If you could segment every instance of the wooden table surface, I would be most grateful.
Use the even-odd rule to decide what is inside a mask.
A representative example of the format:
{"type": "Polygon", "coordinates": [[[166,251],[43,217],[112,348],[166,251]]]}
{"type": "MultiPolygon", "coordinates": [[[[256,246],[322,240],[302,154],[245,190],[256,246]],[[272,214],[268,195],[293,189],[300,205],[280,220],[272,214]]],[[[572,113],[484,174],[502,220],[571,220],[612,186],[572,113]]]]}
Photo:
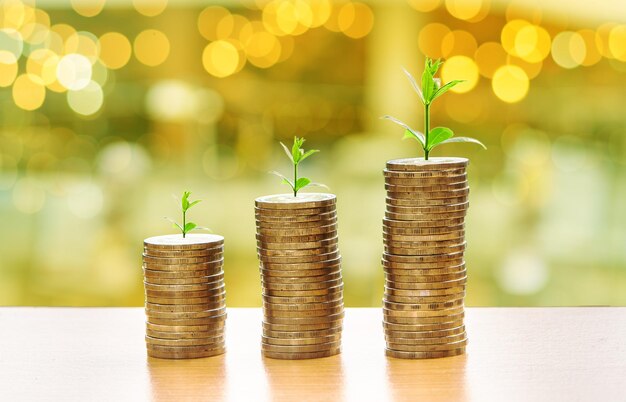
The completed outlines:
{"type": "Polygon", "coordinates": [[[470,342],[466,356],[429,360],[400,360],[385,357],[380,309],[347,309],[342,354],[331,358],[300,361],[283,361],[262,358],[260,352],[261,309],[229,309],[227,325],[227,354],[219,357],[178,361],[147,358],[144,345],[144,316],[141,308],[0,308],[0,401],[29,400],[75,400],[140,401],[144,400],[275,401],[536,401],[626,401],[626,308],[468,308],[466,321],[470,342]]]}

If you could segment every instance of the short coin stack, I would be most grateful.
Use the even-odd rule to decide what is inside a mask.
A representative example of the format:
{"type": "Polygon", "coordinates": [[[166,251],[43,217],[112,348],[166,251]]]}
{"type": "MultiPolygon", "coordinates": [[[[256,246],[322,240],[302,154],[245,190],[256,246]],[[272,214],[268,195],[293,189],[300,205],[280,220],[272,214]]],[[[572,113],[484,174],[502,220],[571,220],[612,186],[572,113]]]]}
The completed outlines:
{"type": "Polygon", "coordinates": [[[263,293],[263,309],[264,315],[262,345],[263,356],[280,359],[302,359],[326,357],[340,353],[343,316],[343,287],[337,236],[336,197],[331,194],[307,193],[296,196],[285,194],[256,198],[255,207],[258,252],[263,293]]]}
{"type": "Polygon", "coordinates": [[[185,238],[180,235],[171,235],[152,237],[144,240],[143,266],[146,301],[145,308],[147,318],[146,327],[146,342],[148,355],[152,357],[178,359],[208,357],[225,353],[224,330],[226,316],[223,259],[224,237],[215,235],[203,234],[187,234],[185,238]]]}
{"type": "Polygon", "coordinates": [[[465,241],[464,220],[468,206],[469,189],[466,174],[467,158],[431,158],[427,161],[420,158],[388,161],[384,174],[387,193],[385,218],[383,222],[384,251],[382,262],[385,273],[385,289],[383,301],[384,325],[388,356],[411,359],[444,357],[464,354],[467,342],[464,324],[464,302],[466,279],[466,272],[464,260],[465,241]]]}

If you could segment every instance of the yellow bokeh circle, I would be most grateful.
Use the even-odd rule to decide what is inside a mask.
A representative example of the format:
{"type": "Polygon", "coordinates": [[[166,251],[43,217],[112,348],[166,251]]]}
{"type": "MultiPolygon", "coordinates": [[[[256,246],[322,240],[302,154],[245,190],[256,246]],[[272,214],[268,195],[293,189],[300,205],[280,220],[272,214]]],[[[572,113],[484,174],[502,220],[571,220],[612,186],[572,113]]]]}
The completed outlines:
{"type": "Polygon", "coordinates": [[[453,80],[465,80],[451,89],[452,92],[463,93],[468,92],[476,86],[479,80],[479,72],[478,67],[472,58],[465,56],[453,56],[444,63],[441,70],[441,77],[444,84],[453,80]]]}
{"type": "Polygon", "coordinates": [[[420,12],[429,12],[434,10],[440,6],[442,0],[408,0],[409,5],[416,10],[420,12]]]}
{"type": "Polygon", "coordinates": [[[529,87],[529,80],[525,72],[521,67],[512,65],[506,65],[501,67],[494,73],[492,81],[492,90],[498,98],[508,103],[515,103],[520,101],[527,95],[529,87]]]}
{"type": "Polygon", "coordinates": [[[109,32],[104,34],[99,38],[100,48],[100,59],[104,65],[111,69],[118,69],[124,67],[128,62],[131,56],[132,50],[131,44],[127,37],[120,33],[116,32],[109,32]]]}
{"type": "Polygon", "coordinates": [[[498,68],[506,63],[507,57],[507,53],[501,45],[500,43],[494,42],[485,42],[477,49],[474,55],[474,58],[478,66],[480,74],[487,78],[492,78],[494,73],[498,68]]]}
{"type": "Polygon", "coordinates": [[[366,36],[372,29],[374,22],[374,15],[371,9],[366,5],[362,3],[351,2],[344,5],[340,10],[338,16],[338,25],[340,29],[346,36],[356,39],[366,36]]]}
{"type": "Polygon", "coordinates": [[[221,78],[234,74],[237,70],[240,60],[240,55],[238,49],[230,42],[222,40],[218,40],[210,43],[204,49],[202,58],[203,66],[208,73],[216,77],[221,78]]]}
{"type": "Polygon", "coordinates": [[[87,17],[93,17],[97,15],[101,12],[105,5],[106,0],[71,0],[71,5],[75,12],[82,16],[87,17]]]}
{"type": "Polygon", "coordinates": [[[137,11],[141,14],[145,16],[152,17],[156,16],[162,13],[166,8],[169,0],[133,0],[133,5],[137,11]]]}
{"type": "Polygon", "coordinates": [[[157,66],[163,63],[168,58],[170,50],[170,43],[168,38],[163,32],[153,29],[148,29],[143,31],[135,38],[133,48],[135,56],[140,62],[148,66],[157,66]]]}
{"type": "Polygon", "coordinates": [[[435,59],[443,57],[441,44],[443,40],[450,31],[450,30],[446,25],[439,23],[430,23],[422,28],[418,37],[418,44],[421,51],[425,56],[435,59]]]}
{"type": "Polygon", "coordinates": [[[542,27],[534,25],[526,25],[517,31],[515,37],[513,45],[515,55],[530,63],[537,63],[542,61],[550,54],[551,46],[551,39],[549,33],[542,27]]]}
{"type": "Polygon", "coordinates": [[[608,39],[608,46],[611,53],[614,58],[621,61],[626,61],[626,25],[617,25],[611,29],[608,39]]]}
{"type": "Polygon", "coordinates": [[[586,57],[586,46],[585,41],[579,33],[567,31],[563,31],[556,35],[552,43],[552,58],[561,67],[569,69],[579,66],[583,63],[586,57]]]}
{"type": "Polygon", "coordinates": [[[18,66],[17,62],[10,62],[12,61],[7,62],[3,61],[0,56],[0,87],[7,87],[11,85],[14,81],[17,75],[18,70],[18,66]]]}
{"type": "Polygon", "coordinates": [[[29,111],[35,110],[42,106],[45,99],[46,93],[45,87],[37,79],[32,77],[28,74],[22,74],[16,78],[13,84],[12,93],[13,99],[15,104],[22,109],[29,111]]]}

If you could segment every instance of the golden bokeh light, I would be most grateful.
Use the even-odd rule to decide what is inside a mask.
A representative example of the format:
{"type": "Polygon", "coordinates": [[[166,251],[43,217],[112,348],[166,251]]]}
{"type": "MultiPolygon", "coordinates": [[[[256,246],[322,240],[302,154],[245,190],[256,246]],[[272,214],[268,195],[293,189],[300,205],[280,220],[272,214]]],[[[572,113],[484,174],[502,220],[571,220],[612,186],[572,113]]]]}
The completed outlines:
{"type": "Polygon", "coordinates": [[[232,19],[227,18],[232,15],[226,8],[219,6],[209,6],[202,10],[198,17],[197,24],[198,30],[205,39],[212,41],[220,39],[224,39],[228,37],[232,31],[232,19]],[[224,20],[229,20],[231,25],[227,32],[220,32],[218,29],[218,24],[224,20]]]}
{"type": "Polygon", "coordinates": [[[460,30],[456,30],[448,33],[444,38],[441,44],[441,54],[446,58],[457,55],[461,55],[471,57],[473,57],[477,49],[477,42],[473,35],[466,31],[460,30]]]}
{"type": "Polygon", "coordinates": [[[575,32],[564,31],[556,35],[552,44],[552,59],[561,67],[568,69],[574,68],[581,65],[584,61],[586,57],[586,47],[585,42],[581,35],[575,32]]]}
{"type": "Polygon", "coordinates": [[[168,0],[133,0],[133,5],[136,10],[141,14],[145,16],[152,17],[156,16],[162,13],[166,8],[168,4],[168,0]]]}
{"type": "Polygon", "coordinates": [[[48,49],[42,48],[34,51],[29,55],[26,67],[26,71],[32,79],[39,81],[43,85],[47,86],[55,82],[57,78],[56,75],[57,66],[59,61],[58,55],[54,52],[48,49]]]}
{"type": "Polygon", "coordinates": [[[597,34],[596,39],[596,46],[601,55],[606,58],[612,59],[613,55],[610,49],[609,42],[610,34],[613,28],[617,27],[617,23],[609,22],[598,27],[596,31],[597,34]]]}
{"type": "Polygon", "coordinates": [[[105,6],[106,0],[71,0],[71,5],[75,12],[82,16],[87,17],[93,17],[99,14],[105,6]]]}
{"type": "Polygon", "coordinates": [[[430,23],[422,28],[419,34],[418,40],[418,44],[421,51],[425,56],[435,59],[443,57],[442,53],[441,44],[443,40],[450,31],[450,30],[446,25],[439,23],[430,23]]]}
{"type": "MultiPolygon", "coordinates": [[[[3,57],[0,55],[0,83],[0,87],[7,87],[11,85],[14,81],[17,75],[18,69],[17,62],[8,62],[3,61],[3,57]]],[[[0,50],[0,54],[3,53],[0,50]]]]}
{"type": "Polygon", "coordinates": [[[429,12],[434,10],[441,5],[442,0],[408,0],[409,5],[417,11],[422,12],[429,12]]]}
{"type": "Polygon", "coordinates": [[[338,25],[341,31],[347,36],[354,39],[362,38],[371,32],[374,22],[374,15],[371,9],[366,4],[353,2],[344,5],[340,10],[338,16],[338,25]]]}
{"type": "Polygon", "coordinates": [[[333,5],[331,0],[309,0],[308,3],[311,9],[312,13],[312,20],[310,26],[312,28],[320,27],[325,24],[328,20],[332,12],[333,5]]]}
{"type": "Polygon", "coordinates": [[[24,42],[22,36],[19,32],[12,29],[3,28],[5,29],[0,29],[0,43],[1,57],[0,61],[7,63],[12,62],[16,62],[20,57],[24,48],[24,42]]]}
{"type": "Polygon", "coordinates": [[[456,18],[461,20],[465,20],[473,22],[477,22],[483,19],[488,14],[489,6],[489,0],[445,0],[445,6],[449,13],[456,18]]]}
{"type": "Polygon", "coordinates": [[[0,26],[4,28],[12,29],[16,30],[20,28],[26,19],[28,11],[32,12],[32,7],[23,4],[22,0],[3,0],[0,6],[0,26]]]}
{"type": "Polygon", "coordinates": [[[44,10],[36,8],[38,9],[27,9],[32,11],[27,12],[25,21],[19,29],[20,33],[26,42],[31,43],[41,43],[50,27],[50,17],[44,10]]]}
{"type": "Polygon", "coordinates": [[[504,49],[511,55],[518,56],[515,46],[518,32],[524,28],[532,25],[526,21],[518,19],[507,22],[502,29],[501,34],[501,42],[504,49]]]}
{"type": "Polygon", "coordinates": [[[102,88],[95,81],[90,81],[86,87],[77,91],[68,91],[66,96],[69,107],[75,112],[81,115],[88,116],[92,115],[98,112],[102,106],[104,98],[102,88]]]}
{"type": "Polygon", "coordinates": [[[63,56],[58,62],[56,72],[57,79],[61,85],[67,89],[74,90],[79,90],[85,88],[91,80],[92,76],[92,65],[89,59],[82,55],[73,53],[63,56]]]}
{"type": "Polygon", "coordinates": [[[13,99],[15,104],[22,109],[29,111],[35,110],[41,107],[44,102],[46,94],[45,88],[36,78],[32,77],[28,74],[22,74],[16,78],[13,84],[12,93],[13,99]]]}
{"type": "Polygon", "coordinates": [[[100,46],[98,38],[90,32],[80,31],[69,37],[65,43],[64,53],[66,54],[75,53],[80,54],[89,59],[92,65],[99,59],[100,51],[100,46]]]}
{"type": "Polygon", "coordinates": [[[617,25],[611,29],[609,34],[608,43],[609,49],[613,57],[618,60],[626,62],[626,25],[617,25]]]}
{"type": "Polygon", "coordinates": [[[514,65],[520,67],[526,74],[529,79],[532,79],[538,76],[541,71],[543,67],[543,62],[541,61],[534,63],[530,63],[520,58],[514,56],[508,55],[506,60],[506,64],[514,65]]]}
{"type": "Polygon", "coordinates": [[[517,56],[530,63],[538,63],[544,60],[550,54],[551,46],[551,39],[547,30],[539,26],[533,25],[526,25],[517,31],[514,41],[514,56],[517,56]]]}
{"type": "Polygon", "coordinates": [[[124,67],[128,62],[131,56],[132,51],[132,47],[127,37],[120,33],[116,32],[109,32],[104,34],[99,38],[100,50],[100,59],[109,69],[118,69],[124,67]]]}
{"type": "Polygon", "coordinates": [[[133,50],[136,58],[145,65],[153,67],[162,64],[168,58],[170,50],[170,43],[168,37],[163,32],[153,29],[147,29],[138,34],[134,41],[133,50]]]}
{"type": "Polygon", "coordinates": [[[244,40],[242,37],[242,42],[249,62],[257,67],[266,68],[270,67],[280,60],[281,46],[279,40],[273,35],[265,31],[256,31],[249,36],[244,40]]]}
{"type": "Polygon", "coordinates": [[[494,73],[492,81],[492,89],[495,95],[504,102],[511,103],[515,103],[520,101],[527,95],[529,88],[529,80],[523,69],[518,66],[512,65],[506,65],[501,67],[494,73]]]}
{"type": "Polygon", "coordinates": [[[441,76],[443,83],[446,83],[456,79],[465,80],[451,89],[452,92],[463,93],[468,92],[476,86],[479,80],[479,74],[478,67],[472,58],[465,56],[453,56],[444,63],[441,70],[441,76]]]}
{"type": "Polygon", "coordinates": [[[240,61],[240,55],[238,49],[230,42],[222,40],[209,43],[204,49],[202,58],[203,66],[208,73],[216,77],[221,78],[226,77],[235,73],[240,61]]]}
{"type": "Polygon", "coordinates": [[[492,78],[494,73],[498,68],[506,63],[508,55],[500,43],[494,42],[484,42],[476,51],[474,57],[479,69],[481,75],[487,78],[492,78]]]}
{"type": "Polygon", "coordinates": [[[591,66],[596,64],[602,59],[602,55],[601,55],[597,46],[598,36],[595,30],[589,29],[583,29],[578,31],[578,33],[583,39],[585,43],[586,53],[585,58],[581,64],[584,66],[591,66]]]}

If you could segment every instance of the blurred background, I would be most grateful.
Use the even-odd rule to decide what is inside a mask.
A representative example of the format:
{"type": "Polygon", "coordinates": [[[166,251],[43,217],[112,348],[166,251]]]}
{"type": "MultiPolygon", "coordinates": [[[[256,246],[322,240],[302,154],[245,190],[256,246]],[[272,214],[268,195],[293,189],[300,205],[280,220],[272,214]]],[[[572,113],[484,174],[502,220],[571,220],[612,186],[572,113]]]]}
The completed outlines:
{"type": "Polygon", "coordinates": [[[486,152],[470,144],[438,147],[433,154],[470,157],[471,206],[467,220],[468,306],[626,305],[626,3],[616,0],[598,2],[555,0],[383,0],[361,1],[299,0],[30,0],[0,0],[0,305],[142,306],[143,302],[141,258],[143,238],[174,232],[163,216],[178,218],[178,196],[185,189],[204,201],[191,211],[191,219],[226,237],[226,282],[229,306],[260,306],[260,285],[255,248],[253,200],[258,196],[288,191],[268,170],[288,171],[289,164],[277,142],[306,135],[306,147],[323,150],[301,166],[302,174],[324,183],[338,196],[340,243],[344,263],[345,299],[347,306],[379,306],[382,294],[382,222],[385,194],[381,172],[387,159],[420,155],[416,142],[401,141],[402,129],[378,117],[389,113],[421,130],[422,108],[401,70],[402,66],[420,77],[424,55],[447,60],[440,74],[445,82],[458,77],[467,80],[433,104],[432,124],[451,127],[457,134],[477,137],[489,147],[486,152]]]}

